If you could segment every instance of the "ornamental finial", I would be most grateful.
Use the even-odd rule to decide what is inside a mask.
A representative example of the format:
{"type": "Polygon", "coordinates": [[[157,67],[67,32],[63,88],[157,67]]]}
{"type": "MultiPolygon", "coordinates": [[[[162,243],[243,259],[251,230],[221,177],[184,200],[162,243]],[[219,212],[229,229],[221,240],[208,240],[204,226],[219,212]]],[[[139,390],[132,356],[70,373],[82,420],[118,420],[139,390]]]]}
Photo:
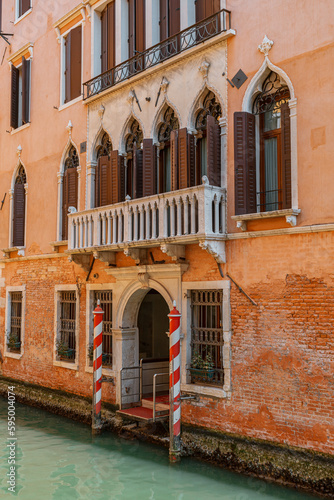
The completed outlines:
{"type": "Polygon", "coordinates": [[[274,43],[274,42],[267,37],[267,35],[266,34],[262,42],[258,47],[259,51],[263,53],[265,57],[267,57],[274,43]]]}

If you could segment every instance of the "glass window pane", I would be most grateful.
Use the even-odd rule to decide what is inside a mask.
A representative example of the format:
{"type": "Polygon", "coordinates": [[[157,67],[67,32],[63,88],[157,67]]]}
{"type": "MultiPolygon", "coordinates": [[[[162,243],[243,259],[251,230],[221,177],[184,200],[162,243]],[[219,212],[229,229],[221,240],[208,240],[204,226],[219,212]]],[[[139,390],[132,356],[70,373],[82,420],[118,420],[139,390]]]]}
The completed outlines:
{"type": "Polygon", "coordinates": [[[278,178],[277,151],[277,137],[273,138],[264,140],[265,156],[265,210],[268,211],[274,210],[278,210],[278,178]]]}
{"type": "Polygon", "coordinates": [[[265,113],[264,114],[264,132],[266,132],[274,130],[281,128],[281,113],[280,109],[276,109],[276,110],[269,111],[265,113]]]}

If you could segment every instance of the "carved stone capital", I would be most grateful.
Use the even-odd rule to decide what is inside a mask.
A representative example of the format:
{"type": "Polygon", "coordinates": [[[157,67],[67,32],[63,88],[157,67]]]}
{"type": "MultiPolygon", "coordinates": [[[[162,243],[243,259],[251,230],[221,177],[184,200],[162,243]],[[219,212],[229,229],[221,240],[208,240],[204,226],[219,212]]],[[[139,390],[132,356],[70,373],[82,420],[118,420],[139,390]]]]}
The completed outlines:
{"type": "Polygon", "coordinates": [[[68,209],[68,213],[73,214],[73,213],[77,213],[77,211],[76,207],[70,206],[68,209]]]}
{"type": "Polygon", "coordinates": [[[20,161],[22,152],[22,147],[20,144],[17,148],[17,155],[20,161]]]}
{"type": "Polygon", "coordinates": [[[237,221],[237,228],[241,229],[243,231],[247,231],[247,221],[246,221],[240,220],[242,221],[237,221]]]}
{"type": "Polygon", "coordinates": [[[138,280],[141,284],[141,288],[145,288],[143,289],[149,288],[149,274],[146,272],[139,272],[137,278],[138,276],[138,280]]]}
{"type": "Polygon", "coordinates": [[[135,97],[134,92],[131,90],[130,89],[127,99],[128,104],[131,106],[133,105],[133,101],[135,97]]]}
{"type": "Polygon", "coordinates": [[[98,110],[98,114],[100,118],[101,122],[102,120],[104,115],[105,109],[104,105],[102,103],[98,110]]]}
{"type": "Polygon", "coordinates": [[[66,131],[67,129],[69,135],[69,139],[71,140],[72,134],[73,125],[70,119],[66,128],[66,131]]]}
{"type": "Polygon", "coordinates": [[[185,247],[184,245],[172,244],[162,244],[160,247],[161,251],[171,257],[173,261],[178,261],[179,259],[184,260],[185,260],[185,247]]]}
{"type": "Polygon", "coordinates": [[[267,35],[266,34],[262,42],[258,47],[259,51],[263,53],[265,57],[267,57],[274,43],[274,42],[267,37],[267,35]]]}
{"type": "Polygon", "coordinates": [[[216,262],[221,264],[226,262],[225,249],[225,241],[220,241],[214,240],[210,241],[204,240],[199,243],[199,245],[202,249],[206,250],[209,254],[213,256],[216,261],[216,262]]]}

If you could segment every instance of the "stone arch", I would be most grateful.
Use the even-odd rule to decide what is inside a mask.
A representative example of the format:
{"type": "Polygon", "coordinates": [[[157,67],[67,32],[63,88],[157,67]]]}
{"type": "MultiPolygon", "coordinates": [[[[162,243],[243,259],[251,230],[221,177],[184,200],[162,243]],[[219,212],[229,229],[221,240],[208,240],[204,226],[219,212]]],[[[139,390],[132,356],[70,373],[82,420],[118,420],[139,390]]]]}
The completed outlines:
{"type": "Polygon", "coordinates": [[[166,302],[170,310],[172,309],[173,300],[168,290],[159,282],[153,279],[148,279],[148,286],[143,287],[139,281],[133,282],[125,289],[120,298],[117,307],[116,324],[116,328],[136,328],[137,326],[138,315],[140,306],[144,298],[150,289],[153,289],[160,293],[166,302]]]}
{"type": "Polygon", "coordinates": [[[121,154],[125,154],[126,152],[126,140],[130,132],[130,128],[133,121],[137,121],[139,124],[143,134],[144,139],[145,137],[145,131],[143,123],[141,119],[136,115],[134,111],[132,111],[128,117],[124,124],[120,135],[119,146],[119,150],[121,154]]]}
{"type": "Polygon", "coordinates": [[[80,160],[79,149],[76,144],[75,144],[71,138],[70,137],[63,151],[61,159],[59,172],[62,173],[64,173],[65,167],[65,162],[68,154],[72,146],[75,148],[78,154],[79,162],[78,168],[80,168],[80,160]]]}
{"type": "Polygon", "coordinates": [[[91,155],[91,162],[96,164],[97,160],[97,151],[100,141],[101,143],[102,138],[105,133],[109,136],[112,146],[113,148],[114,142],[110,133],[106,128],[101,125],[98,131],[92,144],[91,152],[90,157],[91,155]]]}
{"type": "MultiPolygon", "coordinates": [[[[15,185],[16,179],[18,175],[19,171],[21,167],[24,169],[26,177],[27,177],[27,171],[26,167],[20,159],[17,163],[14,169],[11,182],[11,190],[13,190],[15,185]]],[[[27,179],[25,183],[27,186],[27,179]]]]}
{"type": "Polygon", "coordinates": [[[166,111],[168,107],[172,108],[176,115],[178,119],[179,123],[179,127],[182,128],[181,117],[181,116],[176,106],[169,100],[167,96],[166,95],[157,113],[156,114],[152,124],[151,135],[153,139],[153,143],[157,143],[158,141],[158,133],[159,127],[163,122],[163,118],[166,111]]]}
{"type": "Polygon", "coordinates": [[[199,109],[202,105],[207,93],[211,91],[215,96],[217,100],[220,105],[222,113],[222,117],[226,117],[226,112],[224,102],[222,97],[219,91],[214,87],[206,82],[202,86],[193,102],[190,110],[188,116],[188,130],[196,130],[195,122],[196,124],[196,116],[199,109]]]}

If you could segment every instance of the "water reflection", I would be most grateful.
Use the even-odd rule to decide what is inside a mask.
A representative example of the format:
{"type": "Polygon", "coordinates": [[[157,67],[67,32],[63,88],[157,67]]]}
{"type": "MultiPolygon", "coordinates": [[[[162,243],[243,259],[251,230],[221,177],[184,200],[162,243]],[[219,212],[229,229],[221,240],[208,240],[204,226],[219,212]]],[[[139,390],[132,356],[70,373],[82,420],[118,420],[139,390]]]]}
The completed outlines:
{"type": "MultiPolygon", "coordinates": [[[[127,441],[108,433],[92,438],[89,427],[36,409],[17,404],[17,486],[15,496],[25,500],[74,500],[78,499],[111,500],[125,499],[138,500],[162,500],[166,499],[185,500],[310,500],[315,497],[283,488],[252,478],[240,475],[190,459],[183,459],[180,465],[169,465],[168,450],[162,448],[140,443],[135,440],[127,441]]],[[[7,430],[7,405],[5,400],[0,399],[0,433],[3,438],[0,468],[2,481],[0,489],[0,497],[7,492],[6,475],[8,471],[7,430]]]]}

